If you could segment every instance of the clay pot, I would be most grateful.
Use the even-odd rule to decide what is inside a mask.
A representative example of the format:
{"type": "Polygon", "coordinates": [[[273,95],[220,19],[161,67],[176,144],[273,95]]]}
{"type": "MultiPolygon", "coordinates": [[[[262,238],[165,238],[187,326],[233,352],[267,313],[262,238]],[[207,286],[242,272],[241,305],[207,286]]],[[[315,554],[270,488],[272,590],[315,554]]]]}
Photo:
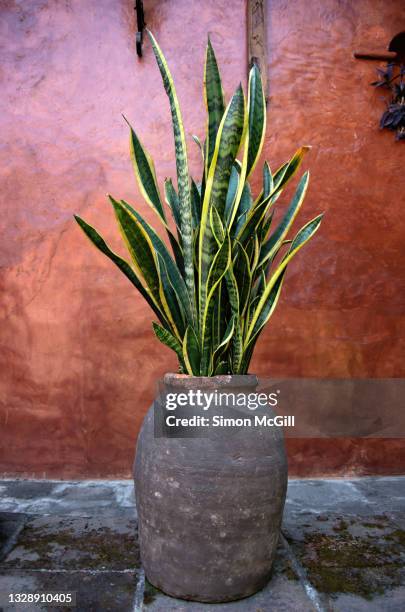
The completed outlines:
{"type": "MultiPolygon", "coordinates": [[[[269,579],[279,536],[287,484],[287,465],[283,435],[281,428],[265,427],[241,428],[226,434],[222,431],[209,437],[195,438],[178,438],[156,437],[154,427],[154,405],[144,419],[138,441],[134,469],[135,490],[139,522],[140,553],[146,576],[151,584],[173,597],[204,602],[226,602],[246,597],[263,588],[269,579]]],[[[167,392],[180,392],[190,389],[254,392],[257,385],[257,378],[251,375],[239,376],[193,377],[167,374],[163,385],[167,392]]],[[[270,408],[266,408],[268,416],[272,414],[270,408]]]]}

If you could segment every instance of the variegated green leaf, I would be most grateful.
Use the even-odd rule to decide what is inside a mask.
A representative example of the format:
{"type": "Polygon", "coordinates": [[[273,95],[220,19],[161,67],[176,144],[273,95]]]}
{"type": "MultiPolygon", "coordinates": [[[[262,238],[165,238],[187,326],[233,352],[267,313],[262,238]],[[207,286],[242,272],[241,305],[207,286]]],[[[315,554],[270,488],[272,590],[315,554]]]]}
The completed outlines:
{"type": "Polygon", "coordinates": [[[211,337],[212,331],[210,322],[214,306],[214,297],[220,283],[229,268],[231,260],[231,248],[229,235],[228,233],[221,247],[217,252],[212,262],[206,284],[206,290],[207,298],[202,316],[201,334],[202,338],[202,358],[201,375],[209,375],[210,352],[211,346],[211,337]]]}
{"type": "Polygon", "coordinates": [[[295,174],[299,168],[305,155],[310,149],[312,147],[306,146],[299,148],[289,162],[285,163],[278,169],[273,178],[274,184],[273,188],[272,195],[284,188],[288,182],[295,174]]]}
{"type": "MultiPolygon", "coordinates": [[[[280,295],[283,281],[285,276],[286,268],[284,268],[270,291],[257,319],[250,338],[254,338],[259,333],[270,318],[273,313],[280,295]]],[[[257,297],[259,300],[257,305],[259,306],[261,300],[265,290],[266,290],[265,283],[265,278],[263,288],[259,290],[257,297]]]]}
{"type": "Polygon", "coordinates": [[[225,218],[227,226],[229,227],[229,222],[234,208],[235,200],[238,188],[239,182],[239,168],[235,163],[232,168],[230,177],[226,199],[225,210],[225,218]]]}
{"type": "Polygon", "coordinates": [[[152,309],[163,325],[167,325],[167,320],[150,294],[147,288],[142,283],[139,277],[128,262],[112,251],[99,233],[90,225],[77,215],[73,216],[84,233],[94,245],[98,249],[112,261],[130,281],[142,295],[152,309]]]}
{"type": "Polygon", "coordinates": [[[272,193],[274,185],[273,177],[268,163],[267,160],[264,164],[263,169],[263,199],[265,199],[272,193]]]}
{"type": "Polygon", "coordinates": [[[143,277],[152,295],[157,303],[160,304],[159,293],[159,275],[157,269],[153,246],[151,241],[146,232],[142,226],[124,204],[117,202],[113,197],[109,196],[110,201],[113,207],[119,228],[132,258],[134,264],[137,270],[143,277]]]}
{"type": "Polygon", "coordinates": [[[130,130],[130,144],[131,156],[137,181],[142,194],[146,201],[159,216],[164,224],[167,225],[165,214],[161,200],[153,161],[148,153],[141,143],[134,130],[128,122],[130,130]]]}
{"type": "MultiPolygon", "coordinates": [[[[254,348],[261,332],[273,313],[276,307],[281,291],[283,280],[285,273],[285,269],[284,269],[269,294],[264,308],[261,314],[261,323],[256,323],[256,328],[253,334],[244,348],[244,352],[243,361],[241,365],[242,372],[247,372],[254,348]]],[[[252,303],[252,309],[260,302],[260,298],[258,296],[252,303]]]]}
{"type": "MultiPolygon", "coordinates": [[[[239,203],[238,211],[236,217],[236,222],[232,230],[232,235],[236,237],[239,235],[246,222],[248,215],[252,208],[253,204],[253,200],[251,195],[251,191],[249,183],[245,183],[241,196],[239,203]]],[[[236,238],[239,240],[241,238],[236,238]]]]}
{"type": "Polygon", "coordinates": [[[159,283],[159,292],[160,300],[162,304],[167,318],[178,339],[182,338],[184,335],[186,327],[186,317],[183,306],[177,295],[171,280],[168,274],[165,262],[159,251],[156,251],[160,285],[159,283]]]}
{"type": "Polygon", "coordinates": [[[224,99],[220,75],[214,51],[209,38],[206,50],[204,73],[204,94],[208,117],[207,120],[206,161],[206,174],[208,174],[209,167],[214,153],[216,138],[220,123],[224,113],[225,108],[224,99]]]}
{"type": "Polygon", "coordinates": [[[212,346],[214,347],[218,345],[222,336],[223,332],[223,327],[226,322],[224,321],[223,294],[223,287],[222,283],[221,283],[214,297],[214,306],[211,320],[212,326],[212,346]]]}
{"type": "Polygon", "coordinates": [[[165,195],[165,199],[170,209],[177,228],[181,237],[181,224],[180,205],[178,196],[171,179],[165,179],[164,187],[165,195]]]}
{"type": "Polygon", "coordinates": [[[265,242],[268,236],[272,222],[274,214],[274,210],[272,210],[269,215],[262,220],[262,222],[260,238],[261,246],[265,242]]]}
{"type": "Polygon", "coordinates": [[[180,209],[181,232],[183,244],[185,279],[191,302],[195,309],[195,288],[192,245],[192,215],[187,153],[183,124],[176,91],[174,85],[173,80],[164,56],[160,48],[152,34],[148,31],[152,46],[163,81],[164,86],[169,99],[171,111],[175,146],[178,190],[180,209]]]}
{"type": "Polygon", "coordinates": [[[252,276],[250,264],[248,256],[241,243],[236,243],[235,250],[236,255],[233,264],[233,270],[237,284],[240,303],[240,314],[241,316],[247,307],[252,281],[252,276]]]}
{"type": "Polygon", "coordinates": [[[181,364],[183,364],[183,357],[182,346],[178,340],[169,332],[165,329],[156,323],[154,321],[152,324],[154,332],[156,336],[160,341],[171,349],[174,350],[178,357],[181,364]]]}
{"type": "Polygon", "coordinates": [[[266,125],[266,107],[260,72],[255,63],[250,70],[248,90],[249,88],[248,103],[248,127],[249,131],[248,148],[246,178],[247,180],[253,171],[260,155],[264,140],[266,125]]]}
{"type": "Polygon", "coordinates": [[[238,222],[236,229],[236,240],[244,245],[250,237],[256,234],[260,235],[260,231],[261,223],[269,209],[273,203],[271,197],[267,197],[254,208],[248,209],[240,222],[238,222]]]}
{"type": "Polygon", "coordinates": [[[127,208],[142,226],[149,237],[156,253],[160,255],[165,263],[170,282],[176,294],[179,305],[184,313],[189,324],[195,323],[189,297],[184,280],[179,270],[173,260],[164,243],[155,231],[142,217],[137,211],[132,208],[129,204],[122,200],[122,204],[127,208]]]}
{"type": "Polygon", "coordinates": [[[212,233],[218,245],[220,245],[223,243],[225,236],[225,231],[221,219],[215,206],[213,205],[210,210],[210,224],[212,233]]]}
{"type": "Polygon", "coordinates": [[[231,311],[235,319],[234,332],[232,342],[231,368],[233,372],[239,372],[239,365],[242,358],[242,332],[241,327],[243,320],[239,315],[241,305],[239,295],[238,285],[234,274],[232,261],[225,275],[226,286],[228,295],[229,303],[231,307],[231,311]]]}
{"type": "Polygon", "coordinates": [[[182,352],[187,371],[191,375],[199,375],[200,373],[201,353],[198,339],[194,330],[190,325],[186,331],[183,342],[182,352]]]}
{"type": "Polygon", "coordinates": [[[298,185],[294,196],[283,218],[272,235],[266,243],[261,249],[259,266],[261,265],[271,258],[286,236],[296,217],[303,202],[307,190],[309,179],[309,170],[302,177],[298,185]]]}
{"type": "Polygon", "coordinates": [[[263,313],[266,312],[266,304],[271,292],[276,285],[280,277],[291,260],[306,243],[315,233],[319,228],[323,215],[319,215],[308,223],[299,231],[291,244],[288,254],[283,259],[269,281],[257,306],[248,330],[246,344],[246,346],[257,331],[256,323],[258,326],[262,321],[263,313]]]}
{"type": "Polygon", "coordinates": [[[210,208],[214,204],[222,220],[224,216],[224,211],[230,176],[233,164],[241,142],[243,131],[245,115],[245,105],[243,92],[240,85],[228,106],[223,117],[218,131],[215,148],[209,172],[205,191],[200,228],[199,261],[199,293],[200,318],[204,312],[207,295],[206,291],[208,274],[216,246],[212,233],[210,223],[210,208]]]}
{"type": "Polygon", "coordinates": [[[193,179],[191,179],[191,193],[192,211],[193,229],[197,229],[199,227],[201,215],[201,197],[197,186],[193,179]]]}
{"type": "Polygon", "coordinates": [[[236,315],[233,315],[229,321],[223,337],[219,344],[216,347],[214,344],[214,349],[213,356],[214,362],[217,355],[220,354],[221,350],[227,346],[231,340],[234,332],[236,315]]]}
{"type": "Polygon", "coordinates": [[[193,134],[192,137],[193,140],[197,145],[200,151],[202,157],[202,161],[204,165],[205,163],[205,159],[204,146],[197,135],[193,134]]]}
{"type": "Polygon", "coordinates": [[[222,375],[230,373],[229,363],[226,361],[221,361],[216,367],[213,373],[213,375],[217,376],[218,375],[222,375]]]}

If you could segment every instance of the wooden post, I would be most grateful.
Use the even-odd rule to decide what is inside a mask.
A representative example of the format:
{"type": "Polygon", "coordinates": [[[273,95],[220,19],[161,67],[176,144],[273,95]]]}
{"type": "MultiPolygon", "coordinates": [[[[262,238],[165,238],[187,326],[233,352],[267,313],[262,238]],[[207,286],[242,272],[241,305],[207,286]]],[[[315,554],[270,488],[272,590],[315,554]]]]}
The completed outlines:
{"type": "Polygon", "coordinates": [[[365,51],[354,51],[353,54],[356,59],[376,60],[385,61],[390,61],[395,62],[398,58],[397,53],[388,51],[383,52],[365,51]]]}
{"type": "Polygon", "coordinates": [[[248,38],[248,51],[249,69],[255,62],[260,69],[263,84],[264,94],[267,102],[269,95],[267,72],[268,71],[267,52],[267,41],[265,8],[266,0],[247,0],[247,16],[248,38]]]}

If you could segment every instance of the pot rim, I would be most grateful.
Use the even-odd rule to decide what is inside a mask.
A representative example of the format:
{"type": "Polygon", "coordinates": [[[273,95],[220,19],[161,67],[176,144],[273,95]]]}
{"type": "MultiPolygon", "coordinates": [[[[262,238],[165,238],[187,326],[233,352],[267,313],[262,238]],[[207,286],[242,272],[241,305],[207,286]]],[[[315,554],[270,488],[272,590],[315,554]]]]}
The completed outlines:
{"type": "Polygon", "coordinates": [[[240,387],[244,388],[249,387],[256,387],[259,383],[257,375],[253,374],[225,374],[210,376],[198,376],[169,372],[164,375],[163,380],[165,385],[189,388],[192,386],[199,385],[206,388],[215,386],[222,387],[240,387]]]}

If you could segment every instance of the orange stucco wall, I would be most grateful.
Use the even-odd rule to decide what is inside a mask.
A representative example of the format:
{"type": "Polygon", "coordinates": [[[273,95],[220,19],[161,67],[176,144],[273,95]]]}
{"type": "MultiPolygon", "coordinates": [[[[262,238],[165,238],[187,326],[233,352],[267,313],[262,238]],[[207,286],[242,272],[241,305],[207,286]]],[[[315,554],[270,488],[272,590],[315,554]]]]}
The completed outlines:
{"type": "MultiPolygon", "coordinates": [[[[2,63],[0,196],[2,200],[0,260],[1,295],[0,474],[48,477],[129,476],[136,434],[155,391],[156,378],[177,366],[172,355],[153,338],[148,307],[110,263],[89,246],[71,219],[75,211],[94,224],[116,249],[122,249],[105,196],[106,191],[135,203],[152,221],[137,189],[128,156],[127,130],[120,113],[127,115],[154,157],[159,178],[175,174],[168,104],[148,42],[141,62],[135,54],[133,1],[71,0],[7,0],[0,3],[0,39],[2,63]]],[[[292,267],[277,312],[257,348],[252,370],[265,376],[405,377],[404,249],[405,221],[403,209],[405,145],[377,128],[383,104],[371,86],[376,65],[352,59],[354,48],[384,49],[393,35],[405,27],[402,1],[271,0],[268,7],[270,101],[265,155],[274,168],[303,143],[314,146],[306,162],[313,174],[302,222],[322,210],[327,212],[321,232],[292,267]]],[[[202,70],[206,35],[210,33],[222,69],[225,93],[229,96],[240,80],[247,82],[245,1],[145,0],[146,19],[165,52],[175,78],[188,135],[203,131],[202,70]]],[[[289,441],[291,474],[400,473],[405,471],[404,441],[289,441]]],[[[192,171],[196,173],[200,163],[197,149],[188,137],[192,171]]]]}

